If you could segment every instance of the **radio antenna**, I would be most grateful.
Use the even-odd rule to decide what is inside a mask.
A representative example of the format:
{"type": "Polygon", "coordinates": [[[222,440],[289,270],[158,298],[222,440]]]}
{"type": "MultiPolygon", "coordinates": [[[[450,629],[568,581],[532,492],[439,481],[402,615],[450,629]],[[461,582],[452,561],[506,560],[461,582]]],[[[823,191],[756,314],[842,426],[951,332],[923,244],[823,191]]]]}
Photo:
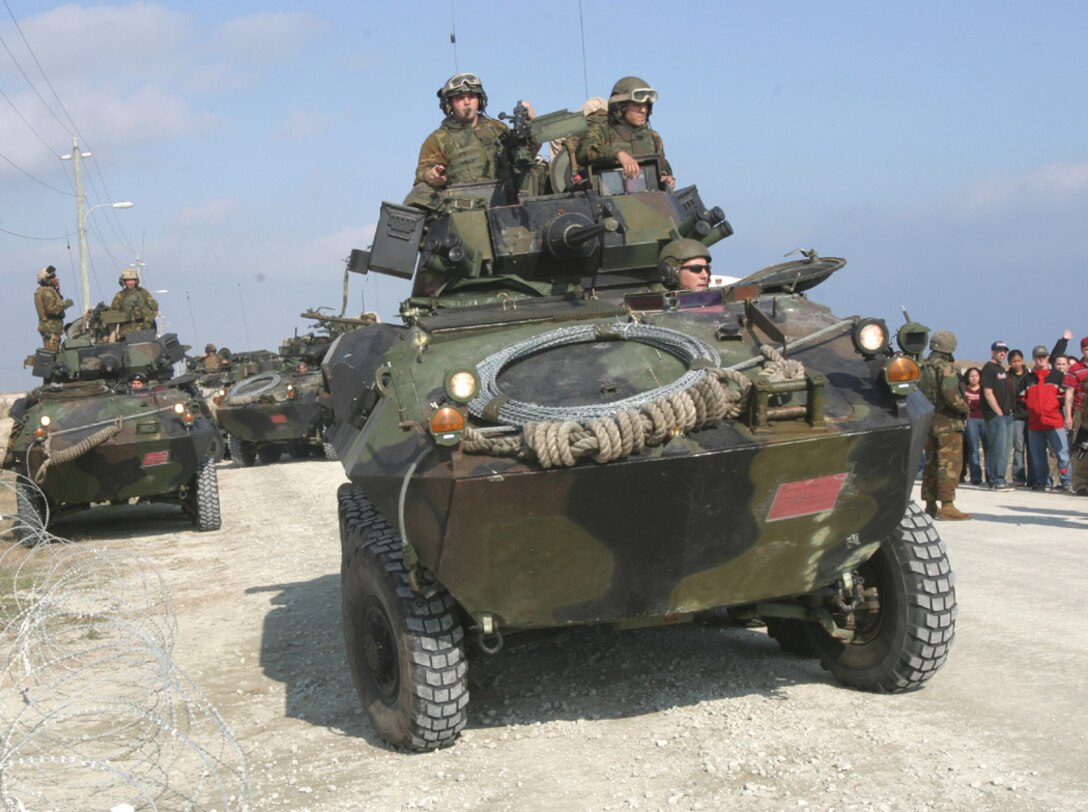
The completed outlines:
{"type": "Polygon", "coordinates": [[[453,50],[454,64],[454,74],[458,73],[459,71],[457,52],[456,27],[456,23],[455,0],[451,0],[451,24],[450,41],[453,50]]]}

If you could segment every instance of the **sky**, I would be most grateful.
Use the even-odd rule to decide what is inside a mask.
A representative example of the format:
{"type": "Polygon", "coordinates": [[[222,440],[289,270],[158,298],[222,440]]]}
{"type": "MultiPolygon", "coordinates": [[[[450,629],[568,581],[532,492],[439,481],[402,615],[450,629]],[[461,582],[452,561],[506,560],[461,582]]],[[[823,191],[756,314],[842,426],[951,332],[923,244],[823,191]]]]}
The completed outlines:
{"type": "MultiPolygon", "coordinates": [[[[715,272],[743,277],[800,248],[847,258],[847,266],[809,295],[838,314],[882,317],[896,330],[905,306],[913,320],[958,334],[960,358],[985,360],[995,338],[1025,350],[1054,343],[1064,328],[1088,336],[1088,45],[1088,2],[917,1],[907,2],[708,2],[664,3],[555,0],[546,4],[462,0],[282,2],[178,0],[111,4],[0,0],[0,275],[0,391],[23,391],[38,384],[22,361],[40,345],[32,299],[38,268],[56,266],[64,294],[82,303],[73,172],[73,138],[94,155],[83,163],[87,213],[91,303],[113,299],[120,270],[137,260],[161,307],[160,328],[199,350],[209,342],[235,350],[276,348],[285,337],[310,328],[300,314],[313,306],[341,312],[345,257],[370,245],[382,200],[401,202],[411,183],[420,143],[441,119],[435,92],[451,73],[469,70],[482,76],[493,116],[528,98],[538,113],[575,108],[625,75],[641,76],[660,93],[650,124],[661,133],[680,186],[696,183],[706,204],[722,206],[736,233],[712,248],[715,272]]],[[[409,283],[382,275],[350,275],[348,314],[373,309],[392,322],[409,283]]]]}

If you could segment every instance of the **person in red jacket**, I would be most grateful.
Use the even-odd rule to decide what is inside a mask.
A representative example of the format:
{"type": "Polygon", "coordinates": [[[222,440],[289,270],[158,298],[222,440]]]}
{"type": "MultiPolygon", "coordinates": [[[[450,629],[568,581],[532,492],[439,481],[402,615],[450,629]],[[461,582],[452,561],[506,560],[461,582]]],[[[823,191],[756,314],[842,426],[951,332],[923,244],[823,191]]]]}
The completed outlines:
{"type": "Polygon", "coordinates": [[[1022,393],[1028,411],[1029,451],[1031,455],[1033,479],[1032,488],[1037,491],[1045,490],[1049,469],[1046,451],[1048,444],[1058,458],[1060,482],[1059,489],[1066,492],[1071,491],[1069,465],[1069,451],[1062,410],[1061,391],[1064,374],[1048,365],[1049,353],[1045,346],[1039,345],[1033,349],[1034,364],[1022,393]]]}

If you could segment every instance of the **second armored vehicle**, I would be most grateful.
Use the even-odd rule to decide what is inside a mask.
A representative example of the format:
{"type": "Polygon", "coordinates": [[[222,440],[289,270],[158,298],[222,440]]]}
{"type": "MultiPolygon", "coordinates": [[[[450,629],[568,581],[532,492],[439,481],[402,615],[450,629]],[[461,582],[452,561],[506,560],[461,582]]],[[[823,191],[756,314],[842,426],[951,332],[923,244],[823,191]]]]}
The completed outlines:
{"type": "Polygon", "coordinates": [[[132,500],[174,502],[183,508],[199,531],[215,530],[221,526],[216,462],[222,453],[220,435],[191,375],[173,377],[173,365],[184,357],[185,349],[172,333],[158,338],[152,331],[130,332],[118,341],[100,340],[93,325],[108,324],[114,313],[101,307],[93,313],[92,326],[83,335],[67,339],[59,352],[37,351],[33,373],[46,381],[11,407],[15,422],[4,466],[23,476],[17,484],[18,525],[15,532],[27,543],[34,543],[43,528],[57,515],[103,503],[119,504],[132,500]]]}

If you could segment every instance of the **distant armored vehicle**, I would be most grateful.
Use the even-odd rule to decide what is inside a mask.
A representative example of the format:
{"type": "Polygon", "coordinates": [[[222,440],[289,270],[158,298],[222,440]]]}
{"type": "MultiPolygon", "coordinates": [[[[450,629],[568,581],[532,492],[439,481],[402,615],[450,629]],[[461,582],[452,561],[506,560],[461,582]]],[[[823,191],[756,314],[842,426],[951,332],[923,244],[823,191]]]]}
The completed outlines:
{"type": "Polygon", "coordinates": [[[199,531],[219,529],[221,522],[215,462],[222,452],[219,434],[191,375],[172,377],[173,365],[184,358],[185,349],[172,333],[157,338],[153,331],[129,332],[121,340],[106,340],[119,315],[101,306],[91,314],[91,326],[81,335],[67,338],[59,352],[37,351],[32,372],[45,382],[13,405],[11,412],[15,422],[4,466],[24,476],[17,485],[18,533],[28,543],[37,538],[36,530],[58,515],[103,503],[117,504],[132,500],[176,502],[186,511],[199,531]]]}
{"type": "Polygon", "coordinates": [[[225,384],[213,398],[217,422],[227,432],[230,456],[236,464],[246,467],[253,465],[257,459],[266,464],[277,462],[285,451],[296,459],[320,453],[330,460],[336,460],[334,448],[325,440],[325,429],[332,414],[317,400],[322,387],[320,363],[334,336],[353,326],[371,323],[367,320],[328,316],[312,310],[301,315],[320,321],[321,331],[288,338],[282,344],[278,355],[255,353],[240,358],[231,367],[231,384],[225,384]]]}
{"type": "MultiPolygon", "coordinates": [[[[413,295],[400,308],[407,326],[373,325],[339,336],[322,362],[333,421],[328,433],[350,481],[338,491],[342,552],[342,617],[348,657],[357,692],[379,736],[398,747],[421,751],[451,743],[467,722],[469,692],[466,641],[492,654],[517,632],[589,624],[635,627],[682,622],[714,608],[751,621],[760,620],[785,649],[815,651],[837,680],[855,688],[891,693],[919,687],[942,666],[953,638],[956,601],[946,550],[929,518],[909,498],[933,410],[916,386],[928,329],[907,319],[894,338],[880,318],[837,317],[807,293],[846,263],[810,252],[721,288],[679,290],[667,247],[679,239],[711,244],[732,232],[720,209],[705,207],[695,187],[659,192],[659,163],[651,157],[634,180],[607,169],[574,184],[558,177],[551,194],[526,194],[496,183],[450,188],[438,212],[384,204],[372,250],[353,253],[352,268],[414,278],[413,295]]],[[[558,136],[533,132],[534,144],[558,136]]]]}

